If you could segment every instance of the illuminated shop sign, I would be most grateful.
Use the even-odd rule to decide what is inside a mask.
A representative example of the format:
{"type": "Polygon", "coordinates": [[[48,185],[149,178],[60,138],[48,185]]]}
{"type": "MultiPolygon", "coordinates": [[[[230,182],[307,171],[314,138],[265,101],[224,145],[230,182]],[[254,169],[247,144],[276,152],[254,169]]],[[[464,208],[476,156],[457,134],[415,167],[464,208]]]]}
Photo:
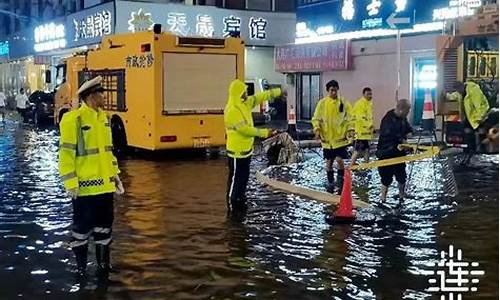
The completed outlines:
{"type": "MultiPolygon", "coordinates": [[[[229,15],[221,17],[213,16],[207,13],[193,14],[182,12],[173,11],[168,13],[165,22],[168,31],[177,35],[186,36],[194,36],[211,37],[220,36],[224,37],[231,36],[237,36],[241,35],[243,23],[242,18],[233,15],[229,15]],[[217,34],[217,27],[221,28],[223,31],[217,34]]],[[[155,22],[151,12],[147,12],[141,8],[137,11],[131,12],[128,22],[128,30],[133,32],[151,30],[155,22]]],[[[264,17],[251,17],[245,20],[248,26],[249,38],[255,40],[266,40],[266,29],[268,22],[264,17]]]]}
{"type": "Polygon", "coordinates": [[[7,41],[3,41],[5,42],[0,42],[0,56],[5,56],[9,55],[9,42],[7,41]]]}
{"type": "Polygon", "coordinates": [[[67,16],[65,26],[66,26],[67,46],[69,48],[95,44],[99,44],[104,36],[110,35],[114,33],[115,19],[115,8],[113,2],[107,2],[100,5],[94,6],[67,16]]]}
{"type": "Polygon", "coordinates": [[[394,25],[399,19],[411,20],[405,28],[399,21],[398,28],[409,33],[443,30],[443,20],[474,14],[475,10],[482,4],[482,0],[338,0],[336,1],[322,1],[313,5],[299,5],[297,9],[297,22],[296,33],[297,43],[308,38],[308,42],[314,42],[327,41],[326,37],[339,36],[339,39],[350,38],[384,36],[395,34],[394,25]]]}
{"type": "Polygon", "coordinates": [[[108,10],[103,10],[97,12],[93,14],[88,15],[82,18],[73,18],[74,34],[73,41],[78,41],[84,39],[90,39],[103,36],[108,35],[112,33],[112,13],[108,10]]]}
{"type": "Polygon", "coordinates": [[[34,32],[34,41],[35,39],[34,50],[37,52],[47,51],[52,50],[66,48],[65,30],[65,26],[62,24],[48,23],[35,27],[34,32]]]}
{"type": "Polygon", "coordinates": [[[448,7],[441,8],[433,10],[433,21],[441,20],[452,19],[459,17],[468,16],[475,14],[475,9],[481,6],[481,0],[451,0],[448,7]]]}

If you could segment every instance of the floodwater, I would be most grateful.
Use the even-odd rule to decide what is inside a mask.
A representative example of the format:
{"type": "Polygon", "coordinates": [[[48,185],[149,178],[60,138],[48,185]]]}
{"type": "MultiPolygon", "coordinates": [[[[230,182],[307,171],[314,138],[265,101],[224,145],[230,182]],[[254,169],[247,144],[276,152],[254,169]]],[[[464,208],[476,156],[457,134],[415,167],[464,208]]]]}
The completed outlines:
{"type": "MultiPolygon", "coordinates": [[[[112,246],[112,258],[115,271],[106,284],[94,280],[95,265],[89,266],[89,281],[79,283],[73,276],[74,260],[67,248],[71,221],[71,202],[66,198],[57,174],[57,133],[52,130],[36,130],[10,122],[0,129],[0,299],[332,299],[437,299],[439,294],[426,292],[429,277],[422,275],[422,270],[433,270],[428,264],[438,262],[441,250],[447,251],[450,244],[462,250],[464,260],[478,262],[485,275],[479,277],[478,292],[463,294],[464,299],[498,299],[498,155],[474,157],[470,168],[454,169],[459,195],[453,198],[447,196],[447,189],[443,188],[445,160],[415,162],[410,179],[409,197],[400,213],[388,210],[384,217],[393,221],[371,226],[330,226],[324,220],[332,208],[308,199],[270,190],[251,178],[248,192],[249,210],[242,223],[226,218],[225,189],[227,172],[225,158],[212,159],[197,155],[186,157],[166,152],[153,158],[137,155],[120,161],[122,177],[127,193],[115,201],[114,242],[112,246]]],[[[293,167],[272,170],[274,175],[301,185],[322,189],[324,182],[321,157],[309,150],[306,162],[293,167]]],[[[355,198],[373,202],[378,201],[378,176],[376,171],[353,175],[355,198]]],[[[266,162],[262,155],[257,154],[252,167],[254,171],[266,168],[266,162]]],[[[395,205],[394,186],[388,204],[395,205]]]]}

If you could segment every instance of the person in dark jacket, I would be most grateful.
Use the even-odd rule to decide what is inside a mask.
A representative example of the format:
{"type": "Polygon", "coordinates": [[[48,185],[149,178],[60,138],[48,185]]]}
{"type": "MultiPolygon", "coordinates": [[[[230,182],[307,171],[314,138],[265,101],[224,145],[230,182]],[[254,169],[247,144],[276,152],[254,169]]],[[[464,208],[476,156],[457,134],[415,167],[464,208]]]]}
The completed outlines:
{"type": "MultiPolygon", "coordinates": [[[[380,160],[398,157],[405,156],[405,152],[397,147],[398,145],[404,142],[408,136],[413,131],[407,119],[411,106],[408,100],[402,99],[397,101],[396,108],[391,110],[386,113],[381,122],[379,139],[378,142],[376,155],[380,160]]],[[[379,167],[378,171],[380,175],[382,184],[381,193],[381,203],[385,202],[387,196],[388,188],[392,182],[394,176],[397,179],[399,190],[399,202],[398,206],[402,206],[406,180],[406,164],[404,163],[394,165],[379,167]]]]}

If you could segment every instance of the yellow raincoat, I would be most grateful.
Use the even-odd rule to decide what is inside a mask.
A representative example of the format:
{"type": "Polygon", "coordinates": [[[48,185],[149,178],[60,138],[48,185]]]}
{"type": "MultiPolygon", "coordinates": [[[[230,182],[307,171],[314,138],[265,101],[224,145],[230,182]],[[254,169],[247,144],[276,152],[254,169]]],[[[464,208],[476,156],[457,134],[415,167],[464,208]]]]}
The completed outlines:
{"type": "Polygon", "coordinates": [[[466,82],[466,95],[463,102],[464,106],[465,113],[470,124],[473,129],[477,129],[481,122],[488,112],[489,108],[489,104],[487,99],[477,84],[473,82],[466,82]]]}
{"type": "Polygon", "coordinates": [[[229,98],[224,113],[224,119],[227,137],[226,146],[227,153],[229,157],[238,158],[242,158],[249,157],[253,152],[254,137],[260,137],[265,138],[269,136],[269,129],[259,129],[254,127],[251,110],[256,106],[261,104],[262,102],[270,100],[281,95],[281,89],[278,88],[269,90],[249,97],[245,100],[241,99],[247,88],[245,83],[240,80],[233,80],[230,85],[229,90],[229,98]]]}
{"type": "Polygon", "coordinates": [[[59,172],[65,187],[68,190],[77,190],[79,196],[88,196],[115,192],[116,189],[113,177],[119,173],[118,164],[116,158],[112,152],[112,137],[110,125],[110,121],[106,113],[102,110],[96,111],[84,104],[77,110],[64,114],[60,126],[59,172]]]}
{"type": "Polygon", "coordinates": [[[355,104],[352,111],[352,117],[355,125],[356,139],[359,140],[371,140],[373,137],[373,110],[372,101],[368,100],[362,96],[355,104]]]}
{"type": "Polygon", "coordinates": [[[316,107],[314,115],[312,119],[313,128],[315,132],[319,130],[321,138],[321,144],[324,149],[335,149],[349,145],[350,143],[347,137],[347,132],[353,129],[353,123],[351,119],[351,104],[342,97],[339,96],[336,100],[329,97],[325,97],[319,101],[316,107]],[[343,106],[343,110],[341,113],[340,108],[342,102],[343,106]]]}

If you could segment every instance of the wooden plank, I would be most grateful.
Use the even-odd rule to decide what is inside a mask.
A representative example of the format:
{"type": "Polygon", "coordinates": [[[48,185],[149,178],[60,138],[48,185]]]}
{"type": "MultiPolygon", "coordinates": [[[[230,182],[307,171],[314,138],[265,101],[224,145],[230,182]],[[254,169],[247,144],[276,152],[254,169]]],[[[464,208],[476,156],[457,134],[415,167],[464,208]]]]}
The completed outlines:
{"type": "MultiPolygon", "coordinates": [[[[338,195],[332,194],[303,187],[294,185],[283,181],[279,181],[271,178],[258,171],[256,177],[258,181],[271,187],[288,193],[294,194],[308,198],[325,204],[329,204],[338,205],[340,201],[340,196],[338,195]]],[[[357,200],[353,200],[353,206],[357,208],[364,208],[371,207],[370,204],[363,201],[357,200]]]]}

